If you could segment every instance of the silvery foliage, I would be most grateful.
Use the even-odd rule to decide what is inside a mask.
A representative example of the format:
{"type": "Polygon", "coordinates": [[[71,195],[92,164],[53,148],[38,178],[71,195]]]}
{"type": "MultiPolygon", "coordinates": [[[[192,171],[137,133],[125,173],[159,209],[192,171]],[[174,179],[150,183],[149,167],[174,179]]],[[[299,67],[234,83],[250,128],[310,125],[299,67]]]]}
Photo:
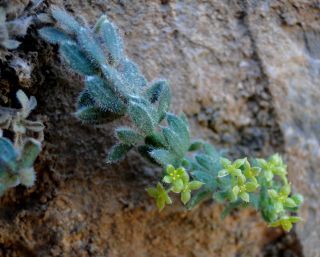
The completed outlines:
{"type": "Polygon", "coordinates": [[[34,184],[36,176],[33,166],[34,162],[41,150],[41,142],[43,139],[43,133],[44,125],[38,121],[32,121],[27,119],[32,110],[36,107],[37,103],[35,98],[33,96],[29,98],[26,95],[22,90],[19,90],[16,95],[21,105],[21,109],[16,109],[5,107],[0,107],[0,196],[8,189],[16,186],[20,184],[30,187],[34,184]],[[3,137],[3,131],[9,131],[13,132],[14,138],[12,143],[8,138],[3,137]]]}
{"type": "Polygon", "coordinates": [[[223,215],[238,207],[246,207],[250,205],[261,211],[263,218],[272,226],[281,226],[288,231],[300,218],[287,216],[288,212],[296,211],[302,202],[302,196],[298,194],[290,198],[291,190],[286,178],[286,167],[278,155],[273,155],[267,160],[260,159],[248,161],[246,157],[232,162],[226,158],[210,144],[202,141],[191,141],[188,122],[185,115],[176,115],[169,112],[171,97],[170,87],[166,80],[159,80],[148,82],[137,66],[125,53],[122,40],[115,25],[104,14],[92,28],[80,22],[65,11],[53,5],[50,12],[56,22],[54,26],[45,27],[39,30],[40,36],[48,42],[59,46],[59,52],[63,60],[75,71],[83,77],[85,86],[78,99],[75,116],[84,122],[95,124],[107,123],[123,117],[129,117],[132,125],[114,129],[119,142],[110,150],[107,160],[109,164],[123,159],[131,149],[135,149],[143,156],[152,162],[158,164],[164,168],[164,176],[162,180],[156,187],[147,189],[150,196],[156,199],[157,206],[161,210],[167,204],[173,203],[168,193],[181,193],[181,200],[188,208],[192,208],[206,199],[213,199],[227,205],[223,215]]]}
{"type": "Polygon", "coordinates": [[[12,50],[18,48],[21,43],[21,42],[17,40],[17,37],[22,37],[26,35],[28,27],[30,26],[32,19],[32,17],[23,17],[15,19],[11,21],[7,21],[6,15],[7,16],[6,10],[5,8],[0,6],[0,47],[4,48],[5,49],[12,50]]]}

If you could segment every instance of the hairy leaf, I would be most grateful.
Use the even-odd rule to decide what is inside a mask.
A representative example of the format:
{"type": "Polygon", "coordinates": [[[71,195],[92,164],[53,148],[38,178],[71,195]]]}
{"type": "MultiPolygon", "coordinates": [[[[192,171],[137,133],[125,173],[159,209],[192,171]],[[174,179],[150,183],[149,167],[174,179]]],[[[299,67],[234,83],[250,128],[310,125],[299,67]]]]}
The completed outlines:
{"type": "Polygon", "coordinates": [[[44,27],[38,31],[41,37],[46,41],[52,44],[61,44],[67,41],[72,42],[74,42],[73,41],[70,36],[67,35],[67,34],[60,30],[52,27],[44,27]]]}
{"type": "Polygon", "coordinates": [[[53,5],[51,8],[51,13],[54,19],[61,25],[66,29],[71,32],[76,33],[81,29],[81,25],[75,20],[73,16],[70,15],[65,11],[56,6],[53,5]]]}
{"type": "Polygon", "coordinates": [[[118,144],[114,146],[113,146],[108,155],[107,159],[107,163],[114,163],[119,161],[125,158],[126,154],[130,151],[131,147],[131,146],[124,144],[118,144]]]}
{"type": "Polygon", "coordinates": [[[123,56],[123,43],[121,38],[118,34],[117,29],[108,19],[105,19],[100,25],[100,33],[108,51],[110,56],[110,58],[109,62],[115,65],[119,63],[123,56]]]}
{"type": "Polygon", "coordinates": [[[104,82],[102,79],[97,76],[87,76],[85,82],[86,88],[88,93],[89,93],[95,104],[97,106],[103,110],[107,110],[118,114],[124,114],[125,106],[114,93],[104,82]]]}
{"type": "Polygon", "coordinates": [[[155,161],[162,166],[165,167],[170,164],[174,164],[176,163],[176,159],[174,155],[168,151],[163,149],[155,149],[150,152],[150,154],[155,161]]]}
{"type": "Polygon", "coordinates": [[[155,127],[155,125],[151,115],[143,105],[138,103],[135,103],[131,101],[129,105],[128,112],[128,113],[130,117],[134,123],[141,131],[147,135],[150,135],[153,131],[155,127]]]}
{"type": "Polygon", "coordinates": [[[102,50],[96,40],[88,30],[89,29],[81,28],[77,33],[77,39],[81,47],[84,51],[89,59],[98,66],[106,63],[105,60],[104,54],[102,50]]]}
{"type": "Polygon", "coordinates": [[[60,50],[60,54],[71,67],[73,69],[77,72],[84,75],[92,75],[95,73],[94,68],[91,63],[81,50],[76,44],[66,41],[61,44],[60,50]]]}
{"type": "Polygon", "coordinates": [[[132,129],[124,127],[119,127],[121,128],[117,128],[116,131],[117,136],[121,142],[127,145],[135,145],[142,141],[145,138],[132,129]]]}
{"type": "Polygon", "coordinates": [[[19,160],[18,165],[19,169],[23,169],[30,168],[32,167],[34,162],[41,150],[41,143],[31,138],[29,138],[24,144],[22,150],[19,160]]]}

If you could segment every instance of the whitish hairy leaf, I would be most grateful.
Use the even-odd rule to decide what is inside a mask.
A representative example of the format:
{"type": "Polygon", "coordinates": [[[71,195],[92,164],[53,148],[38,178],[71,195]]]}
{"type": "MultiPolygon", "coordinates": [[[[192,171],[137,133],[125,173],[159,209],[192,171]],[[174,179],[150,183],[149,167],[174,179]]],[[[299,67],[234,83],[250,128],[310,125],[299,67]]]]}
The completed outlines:
{"type": "Polygon", "coordinates": [[[92,60],[97,66],[105,64],[105,60],[104,53],[95,39],[87,29],[83,28],[81,28],[77,33],[77,39],[81,47],[84,51],[90,60],[92,60]]]}
{"type": "Polygon", "coordinates": [[[13,145],[8,139],[1,137],[0,140],[0,177],[2,173],[6,171],[11,171],[11,172],[15,171],[16,167],[16,163],[17,153],[13,145]]]}
{"type": "Polygon", "coordinates": [[[162,82],[162,88],[160,93],[158,102],[159,102],[158,106],[159,120],[160,121],[164,118],[166,113],[169,109],[171,100],[171,93],[170,88],[167,81],[163,81],[165,82],[162,82]]]}
{"type": "Polygon", "coordinates": [[[41,150],[41,143],[33,139],[29,138],[24,144],[22,150],[21,155],[19,159],[19,165],[18,163],[19,169],[24,169],[32,167],[34,162],[41,150]]]}
{"type": "Polygon", "coordinates": [[[183,157],[185,153],[185,148],[183,147],[183,143],[181,139],[179,137],[172,129],[168,128],[164,128],[163,130],[163,134],[169,147],[169,148],[179,159],[183,157]]]}
{"type": "Polygon", "coordinates": [[[119,140],[123,143],[127,145],[135,145],[142,141],[145,138],[132,129],[124,127],[121,127],[116,129],[116,133],[119,140]]]}
{"type": "Polygon", "coordinates": [[[146,86],[147,82],[145,78],[141,73],[137,65],[128,59],[126,57],[121,63],[120,67],[118,68],[121,74],[122,78],[126,84],[128,89],[132,90],[134,92],[140,92],[141,88],[142,87],[146,86]]]}
{"type": "Polygon", "coordinates": [[[151,157],[159,164],[164,167],[165,167],[170,164],[174,164],[176,163],[176,159],[174,155],[168,151],[163,149],[155,149],[157,150],[152,150],[150,153],[151,157]]]}
{"type": "Polygon", "coordinates": [[[44,27],[38,31],[41,37],[46,41],[52,44],[60,44],[64,42],[68,41],[72,42],[72,39],[65,33],[58,29],[51,27],[44,27]]]}
{"type": "Polygon", "coordinates": [[[107,163],[112,163],[117,162],[123,159],[130,150],[131,148],[131,146],[123,144],[118,144],[114,146],[113,146],[108,155],[107,159],[107,163]]]}
{"type": "Polygon", "coordinates": [[[151,115],[143,105],[139,103],[135,103],[131,101],[129,105],[128,112],[128,113],[130,117],[134,123],[141,131],[147,135],[151,134],[153,131],[155,127],[155,125],[151,115]]]}
{"type": "Polygon", "coordinates": [[[95,72],[94,68],[91,63],[81,50],[77,45],[69,42],[63,42],[60,48],[60,54],[71,67],[73,69],[77,72],[84,75],[93,75],[95,72]]]}
{"type": "Polygon", "coordinates": [[[78,97],[77,102],[77,109],[81,109],[82,107],[86,107],[93,106],[95,103],[88,91],[87,89],[86,89],[82,91],[78,97]]]}
{"type": "Polygon", "coordinates": [[[115,120],[121,117],[122,115],[117,114],[108,111],[102,110],[98,107],[92,106],[86,106],[88,107],[83,107],[79,109],[75,112],[75,116],[82,121],[88,123],[94,124],[98,124],[107,123],[115,120]]]}
{"type": "Polygon", "coordinates": [[[80,30],[81,27],[79,23],[70,15],[64,10],[59,8],[59,7],[52,5],[51,8],[51,13],[55,20],[64,28],[71,32],[76,33],[80,30]]]}
{"type": "Polygon", "coordinates": [[[128,93],[130,92],[127,92],[123,82],[121,76],[119,72],[113,68],[106,65],[102,65],[101,68],[104,78],[106,81],[108,86],[122,99],[126,99],[128,97],[128,93]]]}
{"type": "Polygon", "coordinates": [[[16,41],[18,40],[7,39],[7,40],[0,42],[1,45],[5,48],[9,50],[12,50],[18,48],[21,43],[22,42],[16,41]]]}
{"type": "Polygon", "coordinates": [[[111,89],[104,83],[104,81],[97,76],[87,76],[85,82],[87,91],[90,95],[94,102],[96,106],[100,107],[101,109],[110,111],[115,113],[122,114],[123,114],[125,109],[125,105],[121,102],[111,89]]]}
{"type": "Polygon", "coordinates": [[[115,65],[119,63],[123,56],[123,44],[122,40],[117,31],[117,28],[108,20],[106,19],[101,23],[100,28],[100,33],[108,51],[110,56],[110,58],[109,62],[115,65]]]}
{"type": "Polygon", "coordinates": [[[195,151],[199,150],[203,147],[203,143],[204,144],[202,140],[195,140],[197,141],[193,141],[189,147],[188,151],[192,152],[195,151]]]}
{"type": "Polygon", "coordinates": [[[210,157],[210,156],[203,154],[197,154],[195,157],[195,158],[197,161],[206,171],[210,171],[212,167],[214,164],[214,163],[210,157]]]}
{"type": "Polygon", "coordinates": [[[36,179],[36,175],[34,170],[31,166],[31,168],[20,170],[19,175],[19,179],[21,184],[27,187],[30,187],[34,185],[36,179]]]}
{"type": "Polygon", "coordinates": [[[187,151],[190,144],[189,128],[188,127],[183,121],[181,118],[176,116],[176,115],[169,113],[168,112],[166,117],[170,128],[177,134],[181,141],[181,149],[182,147],[184,152],[186,152],[187,151]]]}

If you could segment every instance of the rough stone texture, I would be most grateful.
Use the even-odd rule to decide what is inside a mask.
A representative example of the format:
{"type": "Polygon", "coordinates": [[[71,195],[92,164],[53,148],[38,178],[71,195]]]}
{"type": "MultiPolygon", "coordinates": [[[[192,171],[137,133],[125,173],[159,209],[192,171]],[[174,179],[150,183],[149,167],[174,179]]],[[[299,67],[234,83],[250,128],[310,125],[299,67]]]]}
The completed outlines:
{"type": "MultiPolygon", "coordinates": [[[[260,0],[154,1],[55,0],[45,1],[39,8],[43,10],[50,4],[57,4],[92,23],[104,12],[122,29],[129,56],[138,63],[149,80],[163,76],[171,82],[174,97],[173,110],[184,111],[190,119],[194,137],[204,137],[220,147],[229,149],[232,156],[251,155],[264,157],[274,152],[280,152],[288,159],[290,179],[295,190],[302,192],[307,197],[301,213],[305,221],[296,228],[299,243],[294,234],[284,235],[280,230],[267,228],[259,216],[252,210],[237,211],[223,221],[218,217],[223,207],[209,202],[190,212],[185,211],[180,205],[168,208],[159,214],[144,191],[145,187],[156,181],[159,170],[141,159],[133,153],[119,165],[107,166],[103,163],[106,150],[114,143],[112,125],[96,127],[82,125],[72,117],[75,99],[82,86],[81,78],[67,71],[57,57],[56,47],[49,46],[37,38],[36,25],[31,28],[21,47],[13,54],[29,61],[32,72],[30,80],[20,84],[18,74],[5,63],[1,63],[1,104],[14,105],[13,96],[18,87],[24,87],[28,93],[36,95],[40,105],[34,115],[46,123],[45,148],[37,163],[38,183],[31,189],[19,187],[10,191],[0,199],[0,256],[164,256],[295,256],[320,257],[320,201],[316,194],[320,192],[320,129],[320,84],[320,2],[311,0],[260,0]]],[[[20,11],[29,1],[12,1],[20,11]]]]}

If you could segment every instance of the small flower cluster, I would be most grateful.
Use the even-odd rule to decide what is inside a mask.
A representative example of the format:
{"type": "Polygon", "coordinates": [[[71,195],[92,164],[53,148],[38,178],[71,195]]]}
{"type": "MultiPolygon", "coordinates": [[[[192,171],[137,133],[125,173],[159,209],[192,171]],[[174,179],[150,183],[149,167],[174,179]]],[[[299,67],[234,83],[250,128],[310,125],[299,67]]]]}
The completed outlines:
{"type": "Polygon", "coordinates": [[[236,160],[232,163],[231,161],[225,158],[221,158],[221,162],[224,168],[218,174],[218,178],[222,178],[229,175],[231,176],[231,184],[232,188],[229,194],[229,201],[233,202],[237,201],[239,196],[244,202],[250,202],[250,198],[249,194],[255,191],[259,186],[258,182],[256,178],[260,173],[260,169],[256,167],[251,168],[250,164],[246,158],[236,160]],[[244,167],[244,171],[241,170],[240,167],[244,167]]]}
{"type": "Polygon", "coordinates": [[[163,185],[159,182],[156,188],[148,188],[147,191],[151,197],[155,198],[158,209],[161,210],[164,208],[165,204],[171,204],[172,201],[168,194],[170,192],[179,193],[181,200],[184,205],[190,201],[191,197],[191,192],[200,188],[203,184],[202,182],[194,180],[190,182],[190,177],[184,168],[182,167],[175,169],[175,167],[169,164],[166,169],[166,174],[162,180],[165,184],[169,185],[169,189],[165,189],[163,185]]]}
{"type": "Polygon", "coordinates": [[[258,159],[256,161],[257,166],[252,167],[248,160],[246,158],[237,160],[233,162],[225,158],[221,158],[221,162],[223,169],[218,172],[218,178],[221,179],[228,176],[230,177],[230,189],[228,190],[227,199],[231,202],[237,202],[239,198],[246,203],[250,203],[250,198],[258,196],[259,205],[258,206],[269,225],[273,227],[280,226],[287,231],[291,230],[292,224],[301,221],[301,218],[296,216],[290,216],[288,213],[297,211],[298,207],[303,203],[303,197],[299,194],[295,194],[290,197],[291,191],[291,187],[287,179],[287,168],[279,154],[274,154],[268,160],[258,159]]]}

